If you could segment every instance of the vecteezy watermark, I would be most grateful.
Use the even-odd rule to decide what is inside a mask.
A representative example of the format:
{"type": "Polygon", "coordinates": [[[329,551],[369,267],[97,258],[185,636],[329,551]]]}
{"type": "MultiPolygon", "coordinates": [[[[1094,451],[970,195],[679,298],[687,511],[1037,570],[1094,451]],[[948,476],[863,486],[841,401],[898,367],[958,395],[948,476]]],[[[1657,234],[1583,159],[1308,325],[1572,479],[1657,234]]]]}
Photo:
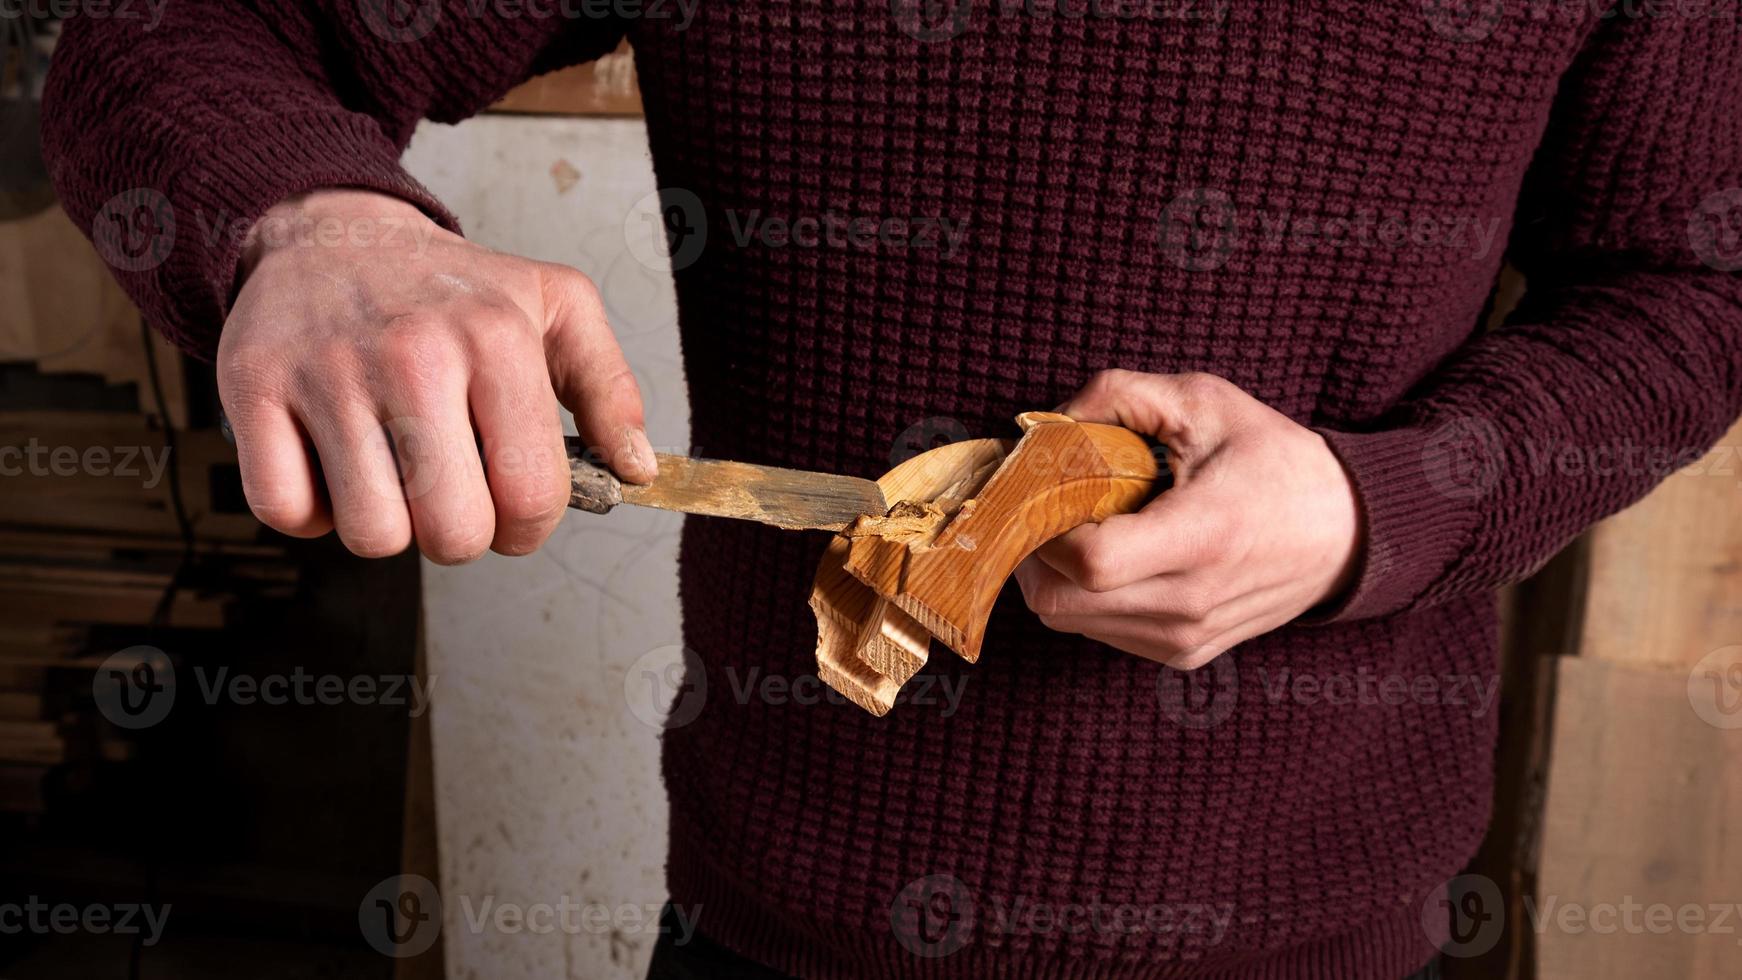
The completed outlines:
{"type": "Polygon", "coordinates": [[[1446,955],[1462,958],[1482,955],[1495,947],[1504,931],[1506,915],[1504,899],[1496,883],[1485,876],[1470,874],[1454,877],[1432,892],[1422,904],[1421,924],[1428,939],[1446,955]]]}
{"type": "Polygon", "coordinates": [[[1274,704],[1378,706],[1435,705],[1468,708],[1472,718],[1483,718],[1494,708],[1500,680],[1497,674],[1421,674],[1381,673],[1363,664],[1352,673],[1319,673],[1288,667],[1272,672],[1262,667],[1256,668],[1257,681],[1267,701],[1274,704]]]}
{"type": "Polygon", "coordinates": [[[890,904],[891,929],[898,942],[916,957],[937,958],[951,955],[973,941],[993,948],[1021,938],[1052,934],[1128,937],[1142,935],[1192,936],[1211,946],[1221,944],[1235,915],[1232,903],[1184,902],[1114,902],[1095,892],[1076,900],[1057,901],[999,894],[979,902],[967,886],[951,874],[934,874],[909,882],[890,904]]]}
{"type": "MultiPolygon", "coordinates": [[[[791,675],[769,671],[754,665],[743,669],[734,664],[717,669],[714,677],[695,651],[678,643],[647,650],[630,665],[624,677],[624,697],[630,713],[648,727],[667,730],[684,727],[698,718],[712,695],[717,701],[722,695],[732,704],[740,707],[755,704],[777,707],[852,704],[848,698],[824,684],[814,672],[791,675]]],[[[949,718],[958,711],[968,678],[922,672],[911,678],[896,697],[896,704],[940,708],[940,717],[949,718]]]]}
{"type": "Polygon", "coordinates": [[[966,238],[968,218],[952,219],[942,215],[880,217],[861,215],[842,215],[832,211],[791,217],[765,215],[759,208],[742,211],[727,209],[724,214],[732,240],[740,248],[756,245],[772,249],[788,247],[846,249],[859,251],[884,250],[938,250],[944,259],[954,258],[966,238]]]}
{"type": "Polygon", "coordinates": [[[677,729],[687,725],[699,717],[708,700],[708,676],[698,654],[689,647],[679,644],[669,644],[649,650],[629,665],[623,681],[624,698],[631,714],[644,724],[657,729],[677,729]]]}
{"type": "MultiPolygon", "coordinates": [[[[225,703],[241,706],[334,706],[346,704],[410,708],[410,717],[421,717],[429,707],[437,678],[412,675],[363,675],[311,674],[298,666],[290,672],[257,675],[233,672],[228,665],[213,670],[194,666],[192,691],[207,705],[225,703]]],[[[189,689],[178,681],[178,672],[171,658],[157,647],[133,646],[111,655],[93,672],[92,697],[102,716],[119,727],[136,730],[150,727],[166,719],[180,692],[189,689]]]]}
{"type": "Polygon", "coordinates": [[[965,441],[971,438],[969,431],[960,420],[942,416],[924,419],[910,426],[894,439],[889,456],[890,467],[897,466],[929,450],[953,443],[965,441]]]}
{"type": "Polygon", "coordinates": [[[1239,669],[1234,657],[1224,653],[1211,659],[1196,670],[1180,670],[1165,666],[1161,667],[1156,680],[1158,701],[1164,715],[1183,728],[1207,730],[1224,722],[1236,708],[1239,698],[1239,669]]]}
{"type": "Polygon", "coordinates": [[[706,210],[699,196],[685,188],[670,187],[659,189],[644,196],[634,204],[624,218],[623,233],[626,250],[643,266],[654,272],[669,273],[687,268],[700,258],[708,240],[708,222],[706,210]]]}
{"type": "Polygon", "coordinates": [[[149,32],[161,24],[164,10],[170,0],[0,0],[0,21],[15,20],[25,18],[38,22],[53,20],[65,21],[77,17],[85,17],[94,20],[111,20],[138,23],[142,31],[149,32]]]}
{"type": "Polygon", "coordinates": [[[1503,0],[1420,0],[1420,10],[1427,24],[1434,33],[1454,42],[1467,43],[1484,40],[1492,34],[1504,16],[1503,0]]]}
{"type": "Polygon", "coordinates": [[[1545,478],[1587,479],[1593,477],[1634,476],[1656,481],[1672,478],[1713,478],[1729,480],[1742,488],[1742,446],[1681,446],[1639,443],[1627,438],[1605,443],[1588,443],[1525,437],[1508,440],[1493,421],[1480,416],[1460,416],[1444,420],[1429,431],[1420,454],[1425,477],[1438,493],[1452,499],[1476,499],[1493,491],[1508,470],[1539,480],[1545,478]]]}
{"type": "Polygon", "coordinates": [[[165,195],[156,189],[140,187],[127,190],[113,196],[100,207],[93,218],[91,232],[93,244],[100,256],[114,269],[120,272],[141,273],[155,269],[168,259],[174,248],[177,232],[176,210],[165,195]]]}
{"type": "Polygon", "coordinates": [[[701,0],[465,0],[461,4],[444,8],[443,0],[359,0],[361,14],[370,31],[390,43],[407,43],[425,39],[438,25],[445,10],[472,22],[490,18],[497,20],[626,21],[674,22],[669,29],[683,32],[692,22],[701,0]]]}
{"type": "Polygon", "coordinates": [[[92,687],[93,699],[100,713],[113,724],[126,729],[141,729],[153,726],[168,716],[177,696],[175,671],[171,659],[161,649],[141,645],[124,649],[108,657],[93,673],[92,687]]]}
{"type": "Polygon", "coordinates": [[[1486,41],[1508,20],[1528,24],[1540,24],[1551,21],[1572,25],[1588,20],[1666,20],[1673,19],[1734,22],[1737,18],[1736,0],[1420,0],[1420,10],[1424,20],[1433,33],[1453,42],[1466,43],[1486,41]]]}
{"type": "Polygon", "coordinates": [[[32,435],[23,446],[9,445],[0,446],[0,477],[58,477],[91,476],[102,478],[140,479],[142,488],[149,490],[158,486],[168,468],[170,453],[169,446],[93,446],[45,445],[32,435]]]}
{"type": "MultiPolygon", "coordinates": [[[[995,18],[1026,17],[1042,20],[1055,18],[1070,21],[1190,21],[1222,23],[1228,6],[1226,0],[990,0],[987,16],[995,18]]],[[[969,25],[973,12],[973,0],[890,0],[891,13],[898,30],[920,42],[945,41],[961,35],[969,25]]]]}
{"type": "Polygon", "coordinates": [[[1191,272],[1210,272],[1222,267],[1234,253],[1252,244],[1264,251],[1307,250],[1321,248],[1414,249],[1479,260],[1494,254],[1503,216],[1442,212],[1390,213],[1362,208],[1347,216],[1331,217],[1258,207],[1240,207],[1226,191],[1213,187],[1193,187],[1178,193],[1163,210],[1158,225],[1158,251],[1165,261],[1191,272]]]}
{"type": "Polygon", "coordinates": [[[161,940],[172,906],[140,903],[92,904],[50,903],[30,895],[24,902],[0,902],[0,934],[15,935],[26,933],[41,935],[116,935],[141,936],[140,945],[153,947],[161,940]]]}
{"type": "Polygon", "coordinates": [[[666,187],[642,196],[624,217],[623,232],[626,249],[640,264],[656,272],[667,273],[687,268],[701,257],[711,237],[723,233],[738,248],[760,247],[770,249],[794,248],[869,251],[936,250],[946,259],[954,258],[966,240],[968,219],[937,215],[889,216],[843,214],[832,210],[794,215],[771,215],[758,208],[746,209],[726,208],[713,219],[699,196],[686,188],[666,187]]]}
{"type": "Polygon", "coordinates": [[[420,955],[434,945],[441,933],[443,914],[442,898],[434,883],[421,875],[396,875],[379,882],[364,895],[358,907],[359,929],[366,942],[382,955],[398,958],[420,955]]]}
{"type": "MultiPolygon", "coordinates": [[[[1539,897],[1527,893],[1520,898],[1524,924],[1538,935],[1554,932],[1570,935],[1697,935],[1742,936],[1742,902],[1724,901],[1711,902],[1642,901],[1627,893],[1614,900],[1566,900],[1555,894],[1539,897]]],[[[1498,946],[1509,918],[1502,893],[1495,881],[1481,874],[1457,875],[1428,897],[1422,908],[1423,931],[1448,957],[1463,958],[1481,956],[1498,946]]]]}
{"type": "Polygon", "coordinates": [[[459,895],[460,922],[473,936],[486,933],[519,934],[663,935],[669,932],[677,945],[687,944],[694,936],[702,905],[669,905],[672,920],[669,926],[661,921],[662,904],[654,904],[577,902],[564,893],[553,902],[518,903],[498,900],[489,894],[476,901],[469,895],[459,895]]]}
{"type": "Polygon", "coordinates": [[[1425,477],[1434,490],[1448,499],[1469,500],[1485,496],[1497,485],[1504,467],[1504,443],[1498,428],[1491,420],[1476,416],[1461,416],[1446,420],[1430,431],[1422,446],[1421,461],[1425,477]]]}
{"type": "Polygon", "coordinates": [[[471,935],[497,934],[654,936],[670,933],[678,945],[687,944],[694,936],[702,905],[578,902],[565,893],[551,901],[519,902],[502,900],[491,894],[476,898],[468,894],[445,897],[429,879],[416,875],[395,875],[378,883],[365,894],[358,908],[358,925],[366,943],[385,956],[400,958],[418,955],[433,946],[444,929],[444,912],[454,906],[459,912],[452,925],[471,935]],[[661,912],[669,907],[670,922],[663,921],[661,912]]]}
{"type": "Polygon", "coordinates": [[[1691,247],[1703,263],[1717,271],[1734,272],[1742,269],[1742,188],[1730,188],[1714,192],[1705,197],[1689,218],[1688,235],[1691,247]]]}
{"type": "MultiPolygon", "coordinates": [[[[753,666],[741,671],[733,664],[723,670],[733,702],[740,706],[756,703],[774,706],[791,705],[805,706],[818,704],[847,705],[852,703],[846,696],[823,683],[817,675],[808,673],[793,677],[764,671],[761,667],[753,666]]],[[[949,718],[957,712],[968,681],[966,676],[951,677],[943,674],[918,673],[906,682],[896,697],[896,704],[920,707],[940,707],[939,718],[949,718]]]]}
{"type": "Polygon", "coordinates": [[[258,244],[271,248],[364,248],[403,249],[413,256],[423,256],[439,227],[432,221],[393,215],[342,218],[335,216],[316,217],[302,214],[274,214],[256,219],[234,217],[221,211],[211,216],[199,208],[194,215],[204,246],[214,250],[223,240],[246,249],[258,244]]]}
{"type": "Polygon", "coordinates": [[[988,913],[980,918],[989,946],[1001,943],[1005,937],[1053,933],[1125,936],[1156,934],[1204,936],[1206,946],[1221,943],[1234,916],[1232,903],[1147,903],[1107,902],[1097,893],[1080,902],[1053,903],[1032,901],[1019,896],[1007,903],[1001,897],[984,904],[988,913]]]}
{"type": "Polygon", "coordinates": [[[1732,645],[1713,650],[1696,663],[1689,673],[1687,691],[1690,705],[1698,717],[1712,727],[1725,730],[1742,729],[1742,645],[1732,645]]]}
{"type": "Polygon", "coordinates": [[[955,953],[972,940],[975,926],[975,905],[972,894],[959,879],[947,874],[934,874],[917,879],[904,887],[893,899],[890,906],[891,931],[899,943],[913,955],[928,959],[944,957],[955,953]]]}
{"type": "MultiPolygon", "coordinates": [[[[1376,706],[1435,705],[1467,709],[1473,718],[1485,718],[1495,707],[1499,684],[1498,675],[1384,673],[1364,664],[1349,672],[1320,672],[1288,666],[1273,670],[1260,666],[1246,666],[1250,681],[1246,694],[1268,704],[1323,705],[1366,707],[1376,706]]],[[[1234,656],[1223,653],[1196,670],[1183,671],[1163,666],[1157,678],[1157,694],[1164,715],[1183,728],[1196,729],[1214,728],[1230,717],[1241,699],[1240,668],[1234,656]]]]}

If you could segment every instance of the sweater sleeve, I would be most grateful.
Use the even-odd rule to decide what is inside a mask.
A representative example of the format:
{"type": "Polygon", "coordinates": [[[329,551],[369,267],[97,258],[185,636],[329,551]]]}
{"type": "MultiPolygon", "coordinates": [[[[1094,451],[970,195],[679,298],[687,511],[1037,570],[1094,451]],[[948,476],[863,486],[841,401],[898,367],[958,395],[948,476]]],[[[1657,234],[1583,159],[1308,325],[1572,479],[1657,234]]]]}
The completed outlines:
{"type": "Polygon", "coordinates": [[[1529,575],[1591,524],[1639,499],[1670,472],[1699,458],[1742,410],[1742,36],[1734,22],[1680,17],[1615,17],[1596,28],[1561,90],[1516,217],[1511,259],[1527,277],[1527,297],[1505,326],[1467,343],[1383,417],[1357,431],[1321,431],[1350,474],[1362,507],[1365,531],[1362,568],[1353,590],[1320,622],[1379,616],[1490,590],[1529,575]]]}
{"type": "Polygon", "coordinates": [[[600,56],[615,47],[624,31],[617,20],[501,15],[500,6],[456,0],[177,0],[155,6],[156,23],[113,17],[70,17],[55,52],[44,96],[44,153],[65,210],[88,235],[149,321],[194,356],[211,359],[230,302],[246,233],[267,209],[289,196],[326,186],[370,189],[410,200],[448,228],[458,230],[452,215],[398,164],[398,158],[422,117],[450,123],[469,117],[533,74],[600,56]]]}

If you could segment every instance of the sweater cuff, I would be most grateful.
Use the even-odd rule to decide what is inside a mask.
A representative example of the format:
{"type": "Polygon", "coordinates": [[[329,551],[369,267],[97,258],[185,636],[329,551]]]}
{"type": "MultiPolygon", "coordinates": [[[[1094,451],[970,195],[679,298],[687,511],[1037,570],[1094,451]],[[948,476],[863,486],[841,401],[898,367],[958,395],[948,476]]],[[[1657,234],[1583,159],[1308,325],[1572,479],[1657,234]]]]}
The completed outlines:
{"type": "Polygon", "coordinates": [[[1304,624],[1325,624],[1390,615],[1417,604],[1464,548],[1476,523],[1481,499],[1492,489],[1498,473],[1498,432],[1484,420],[1465,419],[1429,428],[1405,428],[1368,433],[1318,430],[1348,472],[1359,503],[1363,531],[1358,573],[1348,592],[1328,606],[1301,619],[1304,624]]]}
{"type": "Polygon", "coordinates": [[[181,227],[169,262],[163,266],[154,290],[174,305],[167,333],[195,357],[213,359],[222,325],[232,302],[245,234],[267,210],[289,197],[324,188],[359,188],[395,196],[417,206],[441,226],[458,233],[458,221],[434,196],[399,165],[399,150],[369,116],[342,111],[254,117],[243,120],[245,132],[216,134],[207,141],[206,166],[181,174],[168,195],[181,227]]]}

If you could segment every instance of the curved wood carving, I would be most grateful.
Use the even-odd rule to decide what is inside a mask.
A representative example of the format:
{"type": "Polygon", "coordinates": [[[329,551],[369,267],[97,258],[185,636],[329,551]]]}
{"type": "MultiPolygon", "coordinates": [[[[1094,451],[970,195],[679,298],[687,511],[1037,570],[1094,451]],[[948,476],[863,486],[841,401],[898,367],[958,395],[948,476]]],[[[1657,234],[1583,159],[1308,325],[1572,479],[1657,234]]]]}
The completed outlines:
{"type": "Polygon", "coordinates": [[[817,573],[810,603],[818,618],[818,662],[820,679],[878,716],[890,709],[900,688],[925,663],[933,636],[970,662],[978,660],[987,619],[999,591],[1020,562],[1043,543],[1075,527],[1140,507],[1152,493],[1161,467],[1151,446],[1140,435],[1116,426],[1082,423],[1051,413],[1026,413],[1017,419],[1025,435],[1014,445],[994,439],[957,443],[927,452],[895,468],[878,481],[892,505],[887,515],[863,517],[831,542],[817,573]]]}

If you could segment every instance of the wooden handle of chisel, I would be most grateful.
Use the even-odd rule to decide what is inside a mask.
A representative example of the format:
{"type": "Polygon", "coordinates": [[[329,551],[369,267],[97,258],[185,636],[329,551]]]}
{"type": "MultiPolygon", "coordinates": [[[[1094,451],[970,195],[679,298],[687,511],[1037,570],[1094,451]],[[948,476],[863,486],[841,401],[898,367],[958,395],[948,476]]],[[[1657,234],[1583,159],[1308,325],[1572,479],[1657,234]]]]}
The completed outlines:
{"type": "Polygon", "coordinates": [[[606,514],[623,501],[622,482],[607,468],[596,461],[596,450],[591,450],[578,437],[564,437],[571,474],[571,490],[570,507],[597,514],[606,514]]]}

